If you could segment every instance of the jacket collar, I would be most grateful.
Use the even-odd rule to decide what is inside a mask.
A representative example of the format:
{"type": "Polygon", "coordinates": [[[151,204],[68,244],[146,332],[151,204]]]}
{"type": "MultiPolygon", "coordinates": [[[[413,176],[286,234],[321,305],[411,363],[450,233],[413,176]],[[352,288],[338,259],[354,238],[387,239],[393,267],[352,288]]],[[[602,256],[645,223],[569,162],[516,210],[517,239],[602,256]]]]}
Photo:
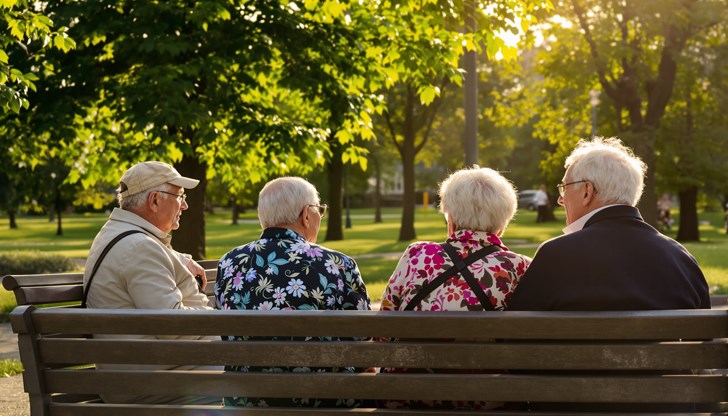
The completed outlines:
{"type": "Polygon", "coordinates": [[[148,233],[154,236],[166,245],[170,245],[172,236],[169,234],[164,232],[143,218],[132,212],[116,207],[112,212],[109,218],[110,221],[116,221],[130,224],[143,229],[148,233]]]}
{"type": "Polygon", "coordinates": [[[627,205],[617,205],[608,207],[596,213],[588,220],[584,226],[586,228],[600,221],[611,219],[629,217],[641,221],[643,221],[639,211],[636,207],[627,205]]]}

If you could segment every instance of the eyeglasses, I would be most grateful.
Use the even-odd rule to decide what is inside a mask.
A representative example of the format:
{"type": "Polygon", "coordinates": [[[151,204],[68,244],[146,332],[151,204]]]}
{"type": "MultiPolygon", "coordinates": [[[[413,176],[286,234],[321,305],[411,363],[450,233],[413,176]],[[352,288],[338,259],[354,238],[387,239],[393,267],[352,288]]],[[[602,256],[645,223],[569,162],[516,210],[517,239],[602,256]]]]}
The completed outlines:
{"type": "Polygon", "coordinates": [[[181,203],[186,201],[186,196],[188,196],[184,193],[181,194],[173,193],[159,190],[155,192],[158,192],[174,196],[178,199],[176,200],[181,203]]]}
{"type": "Polygon", "coordinates": [[[323,218],[324,217],[326,213],[328,208],[326,204],[320,205],[310,204],[306,206],[309,207],[316,207],[321,218],[323,218]]]}
{"type": "Polygon", "coordinates": [[[564,197],[565,187],[574,184],[588,182],[588,180],[579,180],[581,181],[576,181],[568,183],[561,183],[557,185],[557,187],[560,197],[564,197]]]}

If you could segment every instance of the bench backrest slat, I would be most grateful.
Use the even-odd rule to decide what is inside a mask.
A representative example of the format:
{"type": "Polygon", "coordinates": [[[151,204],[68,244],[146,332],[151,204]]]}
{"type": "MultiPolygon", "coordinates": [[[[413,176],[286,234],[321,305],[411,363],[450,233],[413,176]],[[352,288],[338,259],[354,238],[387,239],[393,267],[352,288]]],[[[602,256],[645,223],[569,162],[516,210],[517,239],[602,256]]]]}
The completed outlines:
{"type": "MultiPolygon", "coordinates": [[[[2,277],[2,284],[5,289],[14,293],[17,305],[49,305],[75,303],[80,304],[83,294],[83,273],[65,273],[61,274],[8,275],[2,277]]],[[[208,296],[214,296],[214,285],[216,277],[216,269],[206,269],[205,273],[208,281],[205,292],[208,296]]],[[[212,260],[205,263],[212,263],[212,260]]]]}
{"type": "Polygon", "coordinates": [[[224,365],[229,364],[257,366],[380,367],[469,369],[610,370],[680,370],[722,368],[728,368],[728,348],[725,341],[644,343],[575,343],[563,344],[507,341],[475,343],[443,342],[416,343],[412,342],[374,342],[364,343],[355,341],[325,342],[291,342],[259,341],[251,342],[154,340],[44,339],[39,342],[40,359],[47,364],[92,362],[98,364],[121,364],[125,363],[175,365],[224,365]]]}
{"type": "Polygon", "coordinates": [[[36,330],[42,332],[113,334],[135,333],[153,335],[216,335],[227,334],[257,336],[311,336],[384,337],[426,339],[434,335],[440,338],[458,338],[466,334],[478,334],[484,339],[572,339],[593,340],[604,339],[635,340],[648,339],[659,340],[728,338],[728,310],[716,310],[564,313],[560,312],[458,312],[434,313],[428,317],[427,326],[423,328],[421,312],[336,311],[230,311],[186,311],[183,320],[177,310],[126,310],[122,312],[113,310],[44,309],[33,312],[36,330]],[[356,317],[356,326],[351,325],[351,317],[356,317]],[[142,317],[146,325],[141,326],[137,323],[142,317]],[[286,314],[286,319],[280,319],[281,314],[286,314]]]}
{"type": "Polygon", "coordinates": [[[85,372],[74,370],[48,370],[45,375],[50,390],[73,393],[98,392],[105,394],[119,393],[119,386],[124,385],[124,393],[165,395],[177,394],[194,386],[196,394],[233,396],[242,395],[257,397],[311,397],[328,398],[436,400],[446,398],[453,400],[519,401],[527,397],[533,401],[556,402],[560,401],[581,402],[618,402],[641,403],[664,402],[667,396],[673,403],[716,402],[725,398],[728,385],[726,377],[710,375],[686,377],[680,376],[665,376],[651,379],[647,388],[641,377],[618,375],[587,375],[583,376],[476,374],[402,374],[280,373],[228,373],[220,371],[171,372],[98,370],[85,372]],[[585,389],[585,384],[594,387],[585,389]]]}

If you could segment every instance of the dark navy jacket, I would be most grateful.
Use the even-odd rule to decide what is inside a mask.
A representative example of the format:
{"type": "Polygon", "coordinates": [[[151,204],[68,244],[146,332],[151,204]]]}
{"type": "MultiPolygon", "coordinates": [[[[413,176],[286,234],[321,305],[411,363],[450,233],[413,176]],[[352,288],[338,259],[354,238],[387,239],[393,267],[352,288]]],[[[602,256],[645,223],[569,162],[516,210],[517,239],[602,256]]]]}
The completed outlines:
{"type": "Polygon", "coordinates": [[[681,244],[665,236],[643,221],[637,208],[625,205],[604,208],[589,219],[582,230],[546,241],[539,248],[530,266],[516,288],[507,306],[507,310],[538,310],[577,311],[621,310],[710,309],[710,302],[707,282],[695,259],[681,244]]]}

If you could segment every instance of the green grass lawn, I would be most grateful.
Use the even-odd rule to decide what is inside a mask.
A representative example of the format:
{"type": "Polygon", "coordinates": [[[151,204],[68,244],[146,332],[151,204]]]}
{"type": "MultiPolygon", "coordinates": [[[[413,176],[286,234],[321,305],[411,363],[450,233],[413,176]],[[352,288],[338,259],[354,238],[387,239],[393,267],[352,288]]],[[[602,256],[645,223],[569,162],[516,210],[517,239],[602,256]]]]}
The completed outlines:
{"type": "Polygon", "coordinates": [[[20,361],[7,359],[5,360],[0,360],[0,377],[9,377],[18,374],[22,373],[22,365],[20,361]]]}
{"type": "MultiPolygon", "coordinates": [[[[401,209],[388,209],[383,212],[383,222],[375,224],[373,220],[373,210],[351,210],[352,228],[344,230],[345,241],[324,241],[326,230],[325,220],[319,235],[319,242],[330,248],[344,252],[357,260],[372,299],[379,300],[388,279],[396,265],[399,255],[410,242],[396,242],[399,233],[401,209]]],[[[51,251],[75,258],[86,258],[92,239],[107,218],[107,214],[84,214],[80,215],[69,215],[64,218],[64,236],[55,236],[56,223],[49,223],[45,217],[22,217],[18,219],[19,230],[8,230],[7,217],[0,217],[0,251],[11,250],[30,250],[51,251]]],[[[728,293],[728,238],[724,232],[722,213],[703,213],[700,218],[705,224],[700,226],[701,242],[684,244],[699,260],[714,293],[728,293]]],[[[255,211],[249,211],[241,216],[239,225],[231,225],[230,211],[218,210],[213,214],[206,217],[207,258],[218,258],[231,249],[257,238],[261,232],[255,211]]],[[[533,256],[538,243],[562,233],[564,215],[563,210],[556,210],[557,222],[535,224],[535,213],[521,210],[504,234],[504,243],[513,251],[533,256]]],[[[420,208],[416,214],[416,230],[418,240],[441,241],[445,238],[446,231],[444,219],[435,209],[429,209],[426,213],[420,208]]],[[[0,308],[12,300],[12,295],[0,289],[0,308]]]]}

